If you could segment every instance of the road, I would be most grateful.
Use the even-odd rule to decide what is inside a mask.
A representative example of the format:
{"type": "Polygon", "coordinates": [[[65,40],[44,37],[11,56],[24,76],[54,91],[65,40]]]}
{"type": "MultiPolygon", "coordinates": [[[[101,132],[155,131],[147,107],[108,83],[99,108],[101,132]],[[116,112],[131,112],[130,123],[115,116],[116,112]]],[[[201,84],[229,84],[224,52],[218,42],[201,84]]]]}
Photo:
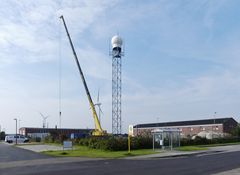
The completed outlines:
{"type": "MultiPolygon", "coordinates": [[[[13,149],[15,153],[21,155],[25,155],[23,158],[25,161],[10,162],[10,156],[8,157],[9,162],[5,163],[0,163],[0,175],[18,174],[31,175],[29,174],[40,175],[44,175],[48,174],[55,175],[63,175],[67,174],[76,175],[80,174],[97,175],[105,175],[109,174],[114,175],[123,175],[121,174],[131,175],[135,174],[142,175],[148,174],[151,175],[158,174],[181,175],[205,175],[212,174],[220,172],[237,168],[240,168],[240,152],[230,152],[207,155],[197,155],[184,157],[166,158],[158,158],[146,160],[134,160],[114,159],[79,161],[68,161],[58,162],[50,157],[45,156],[19,149],[14,147],[10,148],[6,145],[0,144],[0,160],[5,149],[13,149]],[[29,161],[32,157],[33,160],[29,161]],[[30,161],[33,164],[29,164],[30,161]],[[25,160],[27,157],[28,161],[25,160]],[[40,157],[37,159],[38,155],[40,157]]],[[[12,157],[13,161],[17,158],[12,157]]],[[[18,160],[21,158],[18,156],[18,160]]],[[[58,160],[62,160],[60,157],[58,160]]]]}

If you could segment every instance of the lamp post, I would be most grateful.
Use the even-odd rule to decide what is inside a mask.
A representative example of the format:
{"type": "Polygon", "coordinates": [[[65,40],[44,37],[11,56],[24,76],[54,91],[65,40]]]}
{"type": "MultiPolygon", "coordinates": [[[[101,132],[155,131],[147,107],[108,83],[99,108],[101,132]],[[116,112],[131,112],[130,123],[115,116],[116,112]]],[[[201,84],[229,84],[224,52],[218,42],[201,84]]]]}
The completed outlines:
{"type": "Polygon", "coordinates": [[[210,139],[213,139],[213,132],[214,128],[213,130],[214,127],[216,131],[215,122],[216,124],[215,120],[217,112],[214,112],[213,120],[212,131],[212,138],[210,139]]]}
{"type": "Polygon", "coordinates": [[[16,122],[16,139],[15,137],[16,141],[16,146],[17,144],[17,118],[14,118],[14,119],[16,122]]]}
{"type": "Polygon", "coordinates": [[[18,122],[18,132],[20,136],[20,125],[21,119],[19,119],[18,122]]]}

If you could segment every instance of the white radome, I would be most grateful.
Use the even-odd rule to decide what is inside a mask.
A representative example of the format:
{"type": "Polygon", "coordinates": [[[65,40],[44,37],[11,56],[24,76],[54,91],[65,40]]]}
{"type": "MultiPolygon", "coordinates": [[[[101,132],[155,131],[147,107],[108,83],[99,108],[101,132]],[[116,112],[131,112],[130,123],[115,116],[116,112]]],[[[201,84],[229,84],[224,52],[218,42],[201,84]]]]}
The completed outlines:
{"type": "Polygon", "coordinates": [[[112,48],[118,47],[122,48],[121,47],[123,43],[122,38],[120,36],[116,35],[114,36],[113,36],[111,40],[112,48]]]}

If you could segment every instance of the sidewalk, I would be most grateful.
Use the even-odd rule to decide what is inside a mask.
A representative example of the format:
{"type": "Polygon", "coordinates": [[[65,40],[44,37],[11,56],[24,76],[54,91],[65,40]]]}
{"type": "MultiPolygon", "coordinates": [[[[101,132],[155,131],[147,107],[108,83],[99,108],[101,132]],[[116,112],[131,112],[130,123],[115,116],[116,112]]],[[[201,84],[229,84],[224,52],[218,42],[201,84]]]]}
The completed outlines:
{"type": "Polygon", "coordinates": [[[168,158],[179,157],[192,156],[196,155],[197,156],[201,156],[213,154],[220,154],[226,152],[231,152],[240,151],[240,145],[230,145],[226,146],[221,146],[213,147],[209,147],[208,150],[198,151],[183,151],[171,150],[173,151],[167,150],[162,150],[164,151],[159,150],[159,153],[155,154],[146,155],[131,157],[127,157],[123,159],[128,159],[139,160],[146,159],[163,158],[168,158]]]}
{"type": "Polygon", "coordinates": [[[189,156],[194,155],[207,153],[208,151],[209,150],[199,151],[181,151],[171,150],[173,151],[167,150],[162,150],[164,151],[159,151],[159,153],[146,155],[130,157],[126,157],[122,159],[138,160],[148,159],[159,158],[168,158],[189,156]]]}

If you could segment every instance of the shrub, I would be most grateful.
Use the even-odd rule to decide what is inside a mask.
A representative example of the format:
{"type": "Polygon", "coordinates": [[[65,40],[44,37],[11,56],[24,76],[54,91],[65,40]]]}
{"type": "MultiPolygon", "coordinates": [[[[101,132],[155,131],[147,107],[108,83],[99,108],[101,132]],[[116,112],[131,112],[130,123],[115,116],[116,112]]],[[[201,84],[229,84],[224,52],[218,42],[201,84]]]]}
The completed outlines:
{"type": "MultiPolygon", "coordinates": [[[[119,137],[112,136],[108,136],[110,137],[93,137],[81,139],[79,139],[78,144],[84,146],[88,146],[89,148],[105,150],[112,151],[116,151],[127,150],[128,148],[128,139],[127,137],[123,137],[117,136],[119,137]]],[[[134,137],[132,138],[131,139],[131,149],[141,149],[152,148],[152,139],[147,137],[134,137]]]]}
{"type": "Polygon", "coordinates": [[[134,149],[145,149],[152,148],[152,138],[150,137],[144,137],[138,136],[140,137],[135,137],[131,138],[131,148],[134,149]]]}
{"type": "Polygon", "coordinates": [[[36,137],[35,140],[37,142],[41,142],[41,137],[36,137]]]}
{"type": "Polygon", "coordinates": [[[51,135],[49,135],[44,138],[44,142],[48,143],[52,143],[53,141],[53,139],[51,135]]]}
{"type": "Polygon", "coordinates": [[[64,134],[60,134],[58,139],[57,140],[61,142],[59,143],[63,143],[63,141],[68,139],[68,137],[64,134]]]}
{"type": "Polygon", "coordinates": [[[78,139],[74,142],[77,144],[84,146],[88,146],[89,144],[88,143],[88,139],[86,138],[81,138],[83,139],[78,139]]]}

